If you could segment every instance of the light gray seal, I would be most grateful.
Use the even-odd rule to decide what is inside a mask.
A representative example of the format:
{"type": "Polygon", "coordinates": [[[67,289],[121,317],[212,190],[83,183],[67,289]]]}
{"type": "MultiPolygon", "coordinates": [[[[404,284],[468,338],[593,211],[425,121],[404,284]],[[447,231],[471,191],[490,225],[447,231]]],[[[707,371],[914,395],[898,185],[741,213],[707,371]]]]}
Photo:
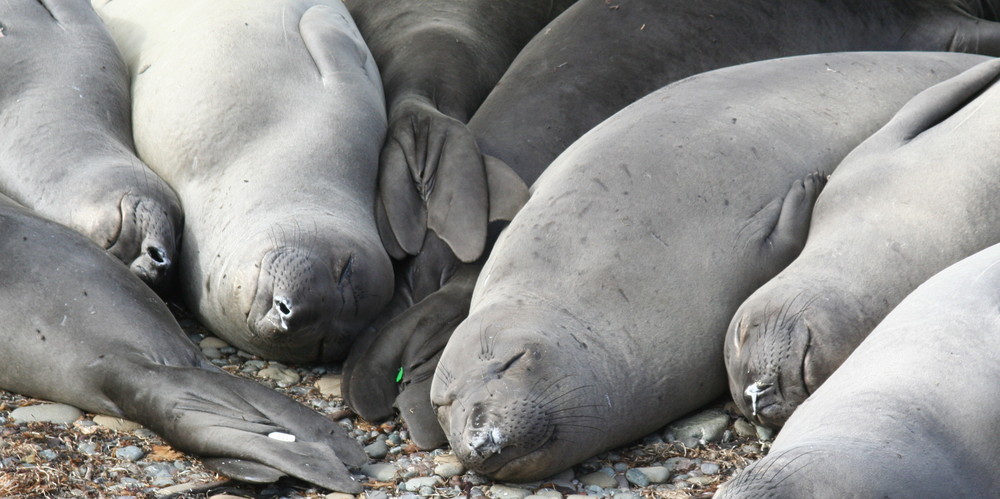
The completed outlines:
{"type": "MultiPolygon", "coordinates": [[[[1000,246],[992,246],[941,271],[906,297],[858,347],[835,373],[787,420],[766,457],[748,467],[720,489],[715,498],[974,497],[994,496],[1000,488],[1000,477],[995,468],[1000,460],[1000,435],[995,428],[1000,416],[1000,363],[997,359],[1000,343],[997,327],[1000,297],[1000,246]]],[[[992,142],[978,142],[975,147],[995,149],[992,142]]]]}
{"type": "Polygon", "coordinates": [[[120,259],[151,286],[167,282],[176,254],[182,219],[179,203],[174,192],[135,155],[133,148],[128,71],[110,35],[87,1],[79,0],[13,0],[0,6],[0,83],[0,191],[43,216],[78,230],[120,259]]]}
{"type": "Polygon", "coordinates": [[[235,346],[270,359],[296,362],[343,360],[353,339],[389,301],[393,284],[392,264],[379,239],[374,212],[378,154],[386,128],[384,101],[377,67],[342,2],[335,0],[223,0],[210,2],[162,0],[117,0],[104,4],[98,13],[107,21],[132,72],[136,147],[141,157],[177,191],[186,215],[178,290],[200,321],[235,346]]]}
{"type": "Polygon", "coordinates": [[[827,173],[916,93],[985,59],[977,56],[941,53],[851,53],[797,57],[737,66],[695,76],[654,92],[596,127],[563,153],[533,186],[533,195],[500,237],[477,282],[468,318],[459,325],[443,352],[431,388],[431,402],[457,456],[470,469],[502,480],[525,481],[543,478],[598,453],[641,437],[722,394],[726,384],[722,347],[725,327],[741,301],[795,258],[805,241],[813,200],[827,173]]]}
{"type": "Polygon", "coordinates": [[[1000,86],[993,84],[1000,73],[1000,61],[991,61],[921,93],[903,107],[892,121],[844,158],[815,207],[810,235],[802,254],[789,266],[746,300],[730,322],[725,343],[731,393],[744,415],[766,426],[780,427],[795,408],[829,376],[895,305],[927,278],[951,264],[1000,240],[1000,201],[997,197],[1000,163],[990,147],[1000,130],[1000,116],[989,110],[1000,105],[1000,86]]]}
{"type": "Polygon", "coordinates": [[[251,380],[233,376],[212,365],[188,339],[158,295],[78,232],[39,218],[6,198],[0,198],[0,292],[3,347],[0,351],[0,389],[72,405],[91,412],[134,420],[154,431],[179,450],[201,456],[206,464],[233,478],[254,482],[271,482],[287,474],[330,489],[357,493],[362,490],[345,466],[359,466],[368,460],[358,443],[336,423],[289,398],[251,380]]]}

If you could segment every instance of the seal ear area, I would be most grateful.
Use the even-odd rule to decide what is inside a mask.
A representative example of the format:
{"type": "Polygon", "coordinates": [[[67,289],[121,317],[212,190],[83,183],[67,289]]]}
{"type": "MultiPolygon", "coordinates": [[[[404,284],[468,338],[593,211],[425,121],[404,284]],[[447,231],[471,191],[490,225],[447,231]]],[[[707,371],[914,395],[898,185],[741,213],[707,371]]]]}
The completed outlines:
{"type": "Polygon", "coordinates": [[[856,149],[863,152],[871,148],[883,148],[887,140],[896,143],[907,143],[942,122],[959,110],[996,82],[1000,74],[1000,59],[994,59],[977,65],[956,76],[930,87],[909,100],[885,126],[856,149]]]}
{"type": "Polygon", "coordinates": [[[803,179],[794,181],[784,197],[774,199],[747,220],[737,233],[737,244],[746,247],[757,248],[762,262],[770,265],[778,264],[782,267],[796,257],[805,246],[814,205],[827,180],[827,174],[820,172],[815,172],[808,175],[803,179]]]}
{"type": "Polygon", "coordinates": [[[336,73],[347,72],[364,72],[371,82],[376,85],[381,95],[381,79],[369,50],[346,8],[335,8],[329,5],[316,5],[306,9],[299,22],[299,31],[306,48],[314,60],[321,77],[325,80],[336,73]]]}

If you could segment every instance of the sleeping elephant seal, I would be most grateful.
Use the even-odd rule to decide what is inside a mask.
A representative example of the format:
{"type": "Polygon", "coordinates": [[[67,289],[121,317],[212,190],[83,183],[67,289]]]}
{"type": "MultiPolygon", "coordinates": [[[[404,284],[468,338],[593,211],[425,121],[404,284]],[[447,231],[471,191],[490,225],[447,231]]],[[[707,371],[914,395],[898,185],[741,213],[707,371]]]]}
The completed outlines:
{"type": "Polygon", "coordinates": [[[115,0],[100,8],[132,71],[136,144],[140,156],[178,192],[186,214],[179,289],[200,320],[236,347],[272,359],[295,362],[334,361],[344,358],[353,339],[391,297],[393,278],[391,263],[378,237],[373,210],[379,148],[386,128],[383,94],[377,68],[341,1],[332,0],[240,1],[115,0]]]}
{"type": "Polygon", "coordinates": [[[0,292],[3,347],[0,351],[0,388],[21,394],[71,404],[84,410],[137,421],[163,437],[180,450],[205,457],[206,464],[231,477],[253,482],[270,482],[288,474],[324,487],[356,493],[361,490],[344,465],[357,466],[368,460],[360,447],[339,425],[289,398],[251,380],[235,377],[213,366],[188,339],[161,300],[145,285],[84,237],[60,225],[39,218],[5,198],[0,198],[0,292]]]}
{"type": "Polygon", "coordinates": [[[795,408],[831,374],[887,313],[920,283],[947,266],[1000,240],[1000,200],[997,195],[1000,161],[992,145],[1000,131],[1000,117],[989,110],[1000,106],[1000,85],[994,84],[1000,72],[1000,60],[983,64],[921,93],[902,108],[892,121],[844,158],[815,208],[811,232],[802,254],[787,268],[748,298],[732,319],[725,343],[731,393],[747,418],[772,427],[780,427],[795,408]]]}
{"type": "Polygon", "coordinates": [[[0,22],[3,26],[0,50],[0,191],[43,216],[78,230],[127,264],[135,273],[153,287],[166,281],[175,258],[182,217],[178,201],[172,190],[135,156],[132,137],[128,70],[102,22],[85,0],[13,0],[0,6],[0,22]]]}
{"type": "Polygon", "coordinates": [[[597,453],[642,436],[717,397],[726,388],[722,343],[725,327],[740,302],[792,260],[804,244],[812,204],[824,178],[809,172],[829,172],[851,149],[886,122],[908,97],[985,59],[977,56],[941,53],[852,53],[798,57],[743,65],[695,76],[649,95],[593,129],[559,157],[533,187],[533,196],[501,235],[477,282],[469,317],[459,325],[442,354],[431,389],[431,402],[457,456],[471,469],[503,480],[526,481],[545,477],[597,453]]]}
{"type": "Polygon", "coordinates": [[[346,2],[377,62],[383,78],[389,110],[389,131],[381,154],[379,180],[379,229],[389,253],[399,259],[422,252],[427,231],[433,231],[464,262],[474,261],[482,254],[487,236],[486,228],[491,208],[487,190],[493,190],[495,196],[518,196],[527,188],[505,166],[482,157],[475,140],[465,124],[523,46],[549,21],[576,1],[573,0],[350,0],[346,2]]]}
{"type": "Polygon", "coordinates": [[[983,497],[1000,491],[1000,477],[995,469],[1000,459],[1000,435],[995,428],[1000,416],[1000,361],[1000,337],[997,333],[997,311],[1000,307],[1000,246],[992,246],[947,268],[918,287],[893,310],[814,394],[790,417],[775,440],[768,456],[748,467],[720,489],[716,498],[983,497]]]}
{"type": "Polygon", "coordinates": [[[672,82],[697,73],[748,62],[809,53],[867,50],[944,50],[1000,55],[1000,22],[1000,2],[975,0],[920,0],[901,2],[894,0],[772,0],[765,2],[734,2],[730,0],[615,0],[578,0],[525,46],[468,124],[484,153],[497,157],[516,171],[529,185],[571,143],[594,126],[632,102],[672,82]]]}

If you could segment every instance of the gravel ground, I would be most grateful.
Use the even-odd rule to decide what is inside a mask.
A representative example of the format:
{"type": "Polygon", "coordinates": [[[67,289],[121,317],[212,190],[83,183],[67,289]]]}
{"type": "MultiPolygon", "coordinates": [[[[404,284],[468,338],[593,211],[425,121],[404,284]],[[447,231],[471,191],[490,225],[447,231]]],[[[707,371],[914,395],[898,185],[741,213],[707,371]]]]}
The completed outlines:
{"type": "MultiPolygon", "coordinates": [[[[560,497],[583,495],[622,498],[666,498],[711,497],[718,485],[767,451],[770,437],[735,415],[735,406],[720,401],[698,415],[690,428],[667,428],[629,446],[602,454],[548,480],[529,484],[498,484],[463,469],[448,448],[422,452],[408,441],[404,425],[398,420],[375,425],[358,418],[345,407],[339,395],[339,374],[323,368],[289,366],[265,361],[226,346],[178,310],[178,318],[191,338],[223,369],[265,384],[294,398],[346,426],[374,458],[359,476],[368,498],[409,497],[476,497],[521,498],[530,494],[560,497]]],[[[354,496],[325,492],[291,479],[268,485],[250,485],[228,480],[205,468],[197,458],[179,453],[147,429],[123,426],[123,421],[87,414],[70,424],[12,422],[10,412],[16,408],[44,403],[0,390],[0,497],[177,497],[346,498],[354,496]]]]}

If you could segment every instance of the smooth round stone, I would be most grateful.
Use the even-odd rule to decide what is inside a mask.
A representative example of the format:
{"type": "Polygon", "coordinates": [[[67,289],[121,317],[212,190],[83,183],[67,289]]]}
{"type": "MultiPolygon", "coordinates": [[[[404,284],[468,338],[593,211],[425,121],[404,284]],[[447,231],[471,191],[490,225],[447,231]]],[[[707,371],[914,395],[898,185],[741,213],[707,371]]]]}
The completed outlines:
{"type": "Polygon", "coordinates": [[[637,469],[629,469],[625,474],[626,480],[636,486],[641,487],[645,487],[650,484],[650,480],[644,473],[637,469]]]}
{"type": "Polygon", "coordinates": [[[373,479],[380,482],[389,482],[394,480],[396,475],[397,470],[394,465],[386,463],[376,463],[361,466],[361,472],[373,479]]]}
{"type": "Polygon", "coordinates": [[[617,487],[618,483],[614,476],[602,471],[599,471],[591,473],[579,477],[579,481],[585,485],[590,486],[596,486],[602,488],[610,488],[617,487]]]}
{"type": "Polygon", "coordinates": [[[121,418],[114,417],[103,415],[97,415],[93,418],[93,422],[97,424],[111,429],[117,431],[132,431],[143,427],[141,425],[132,421],[121,418]]]}
{"type": "Polygon", "coordinates": [[[220,349],[230,347],[230,345],[224,341],[216,337],[212,336],[208,336],[201,340],[198,345],[202,350],[209,349],[220,349]]]}
{"type": "Polygon", "coordinates": [[[495,484],[490,489],[490,496],[499,499],[523,499],[531,495],[531,491],[517,487],[515,487],[499,484],[495,484]]]}
{"type": "Polygon", "coordinates": [[[324,496],[324,499],[355,499],[354,495],[343,493],[331,493],[324,496]]]}
{"type": "Polygon", "coordinates": [[[202,348],[202,352],[204,356],[214,361],[218,361],[222,359],[223,355],[218,349],[212,348],[202,348]]]}
{"type": "Polygon", "coordinates": [[[562,499],[563,495],[558,491],[551,489],[543,489],[537,491],[533,494],[524,499],[562,499]]]}
{"type": "Polygon", "coordinates": [[[389,494],[383,491],[379,490],[374,490],[370,491],[366,491],[364,494],[365,499],[389,499],[389,494]]]}
{"type": "Polygon", "coordinates": [[[720,466],[715,463],[703,463],[701,466],[701,471],[706,475],[713,475],[718,474],[720,470],[720,466]]]}
{"type": "Polygon", "coordinates": [[[655,466],[653,467],[645,467],[635,468],[635,470],[643,474],[650,483],[658,484],[667,482],[670,475],[670,469],[663,466],[655,466]]]}
{"type": "Polygon", "coordinates": [[[627,464],[622,462],[618,462],[614,464],[612,468],[613,468],[615,472],[623,473],[627,471],[629,468],[627,464]]]}
{"type": "Polygon", "coordinates": [[[151,477],[172,477],[177,470],[172,464],[164,463],[155,463],[145,467],[144,471],[145,475],[151,477]]]}
{"type": "Polygon", "coordinates": [[[169,477],[157,477],[151,482],[151,486],[156,487],[165,487],[169,486],[174,485],[174,480],[169,477]]]}
{"type": "Polygon", "coordinates": [[[733,425],[737,435],[743,438],[747,438],[756,437],[757,433],[756,429],[753,424],[749,422],[742,418],[737,418],[733,425]]]}
{"type": "Polygon", "coordinates": [[[267,365],[266,361],[260,360],[249,360],[244,363],[244,366],[252,368],[256,370],[264,369],[267,365]]]}
{"type": "Polygon", "coordinates": [[[585,495],[574,494],[566,496],[566,499],[587,499],[592,496],[585,495]]]}
{"type": "Polygon", "coordinates": [[[89,442],[83,442],[78,445],[77,450],[83,454],[92,455],[98,454],[98,450],[96,444],[89,442]]]}
{"type": "Polygon", "coordinates": [[[729,421],[729,415],[717,409],[711,409],[677,421],[669,425],[667,433],[668,441],[671,437],[676,441],[680,441],[687,447],[696,447],[700,441],[715,442],[720,440],[727,428],[729,421]]]}
{"type": "Polygon", "coordinates": [[[405,482],[405,490],[413,492],[417,492],[424,487],[432,487],[437,486],[440,482],[439,478],[431,476],[432,477],[419,477],[410,479],[405,482]]]}
{"type": "Polygon", "coordinates": [[[134,446],[125,446],[127,447],[120,448],[115,451],[115,456],[120,459],[128,461],[136,461],[143,458],[145,455],[144,451],[138,447],[134,446]]]}
{"type": "Polygon", "coordinates": [[[262,378],[274,380],[279,386],[285,387],[300,382],[300,376],[293,370],[282,367],[276,367],[273,362],[272,365],[257,372],[257,376],[262,378]]]}
{"type": "Polygon", "coordinates": [[[763,426],[755,425],[756,433],[759,439],[763,441],[769,441],[773,439],[774,435],[774,430],[763,426]]]}
{"type": "Polygon", "coordinates": [[[700,476],[695,477],[689,477],[686,481],[693,484],[698,485],[702,485],[702,486],[711,484],[716,480],[712,477],[700,476]]]}
{"type": "Polygon", "coordinates": [[[133,434],[138,437],[148,439],[152,439],[158,437],[153,431],[146,428],[141,428],[134,431],[133,434]]]}
{"type": "Polygon", "coordinates": [[[29,406],[20,407],[10,412],[9,418],[15,422],[21,423],[28,422],[47,422],[57,424],[70,424],[84,415],[78,408],[63,404],[48,403],[29,406]]]}
{"type": "Polygon", "coordinates": [[[50,461],[54,460],[59,456],[56,452],[50,449],[44,449],[38,453],[39,457],[45,461],[50,461]]]}
{"type": "Polygon", "coordinates": [[[617,493],[612,496],[613,499],[639,499],[639,496],[636,495],[628,492],[620,492],[622,493],[617,493]]]}
{"type": "Polygon", "coordinates": [[[437,465],[434,469],[434,474],[440,476],[445,479],[447,479],[464,473],[464,466],[460,463],[445,462],[437,465]]]}
{"type": "Polygon", "coordinates": [[[371,457],[375,459],[380,459],[385,457],[388,453],[389,449],[384,440],[378,440],[373,443],[364,447],[364,451],[371,457]]]}
{"type": "Polygon", "coordinates": [[[342,375],[338,374],[328,374],[321,377],[316,381],[315,385],[321,394],[328,396],[341,396],[342,375]]]}
{"type": "Polygon", "coordinates": [[[420,496],[427,497],[432,495],[435,493],[435,489],[429,486],[425,486],[420,488],[418,492],[420,496]]]}

